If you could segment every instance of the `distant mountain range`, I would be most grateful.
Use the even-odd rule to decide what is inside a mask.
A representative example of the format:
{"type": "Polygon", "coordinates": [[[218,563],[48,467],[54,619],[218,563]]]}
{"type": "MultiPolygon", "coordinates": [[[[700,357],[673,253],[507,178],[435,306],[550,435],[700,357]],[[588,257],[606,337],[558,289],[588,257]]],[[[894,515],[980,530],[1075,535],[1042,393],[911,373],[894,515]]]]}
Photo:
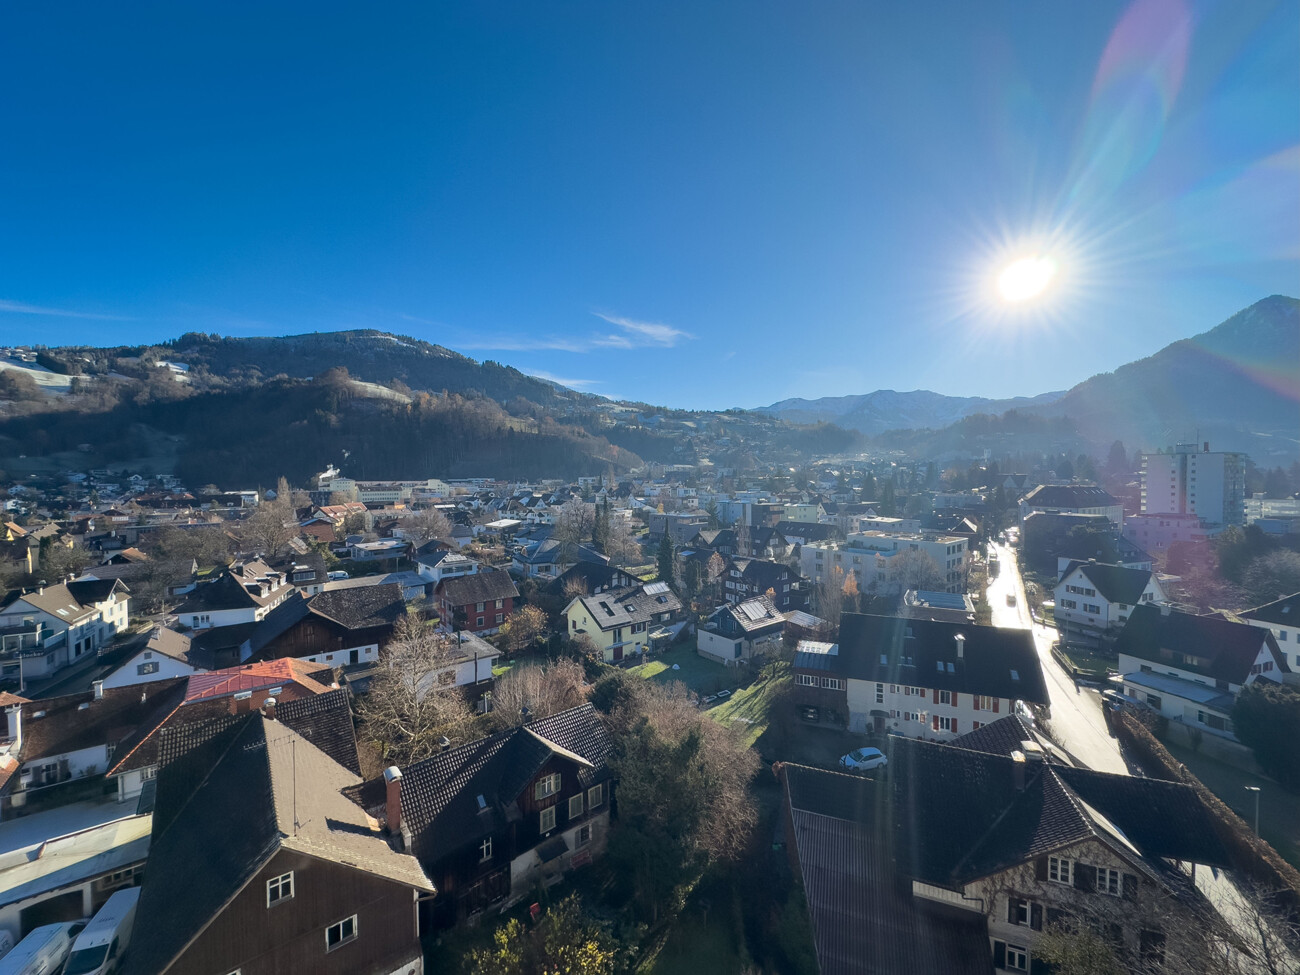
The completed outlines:
{"type": "MultiPolygon", "coordinates": [[[[899,392],[884,390],[857,396],[783,400],[759,411],[796,423],[829,422],[876,437],[896,431],[929,429],[937,433],[978,414],[999,414],[1011,410],[1045,418],[1068,418],[1081,439],[1101,449],[1118,438],[1131,448],[1156,449],[1180,441],[1210,441],[1214,449],[1247,451],[1259,463],[1277,463],[1300,454],[1300,299],[1277,295],[1259,301],[1209,331],[1170,345],[1150,356],[1088,379],[1065,392],[1048,392],[1035,397],[1004,400],[946,396],[929,391],[899,392]]],[[[912,450],[926,451],[926,437],[908,437],[912,450]]]]}
{"type": "Polygon", "coordinates": [[[998,400],[980,397],[956,397],[925,390],[902,392],[891,390],[878,390],[867,394],[822,398],[811,400],[799,398],[787,399],[757,410],[790,422],[803,424],[828,422],[873,436],[892,430],[911,429],[935,429],[946,427],[974,414],[999,414],[1011,409],[1019,409],[1053,402],[1066,394],[1062,391],[1045,393],[1035,397],[1020,397],[998,400]]]}

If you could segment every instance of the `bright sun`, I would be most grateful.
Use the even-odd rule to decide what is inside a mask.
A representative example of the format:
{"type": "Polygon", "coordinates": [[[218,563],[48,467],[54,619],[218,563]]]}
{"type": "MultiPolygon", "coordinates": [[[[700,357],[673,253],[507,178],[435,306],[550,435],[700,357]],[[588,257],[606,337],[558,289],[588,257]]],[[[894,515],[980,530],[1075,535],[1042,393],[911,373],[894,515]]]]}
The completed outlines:
{"type": "Polygon", "coordinates": [[[998,289],[1003,299],[1008,302],[1022,302],[1036,297],[1044,292],[1055,277],[1057,270],[1056,262],[1049,256],[1037,256],[1019,259],[1005,267],[997,278],[998,289]]]}

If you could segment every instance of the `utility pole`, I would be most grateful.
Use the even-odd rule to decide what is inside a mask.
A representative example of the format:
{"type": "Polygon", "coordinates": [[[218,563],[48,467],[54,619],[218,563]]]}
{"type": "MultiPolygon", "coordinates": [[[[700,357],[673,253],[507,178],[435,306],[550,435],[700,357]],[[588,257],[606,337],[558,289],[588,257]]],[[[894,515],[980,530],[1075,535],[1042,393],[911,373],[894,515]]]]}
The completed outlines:
{"type": "Polygon", "coordinates": [[[1259,836],[1259,805],[1260,787],[1256,786],[1245,786],[1246,791],[1253,792],[1255,801],[1254,806],[1254,830],[1257,836],[1259,836]]]}

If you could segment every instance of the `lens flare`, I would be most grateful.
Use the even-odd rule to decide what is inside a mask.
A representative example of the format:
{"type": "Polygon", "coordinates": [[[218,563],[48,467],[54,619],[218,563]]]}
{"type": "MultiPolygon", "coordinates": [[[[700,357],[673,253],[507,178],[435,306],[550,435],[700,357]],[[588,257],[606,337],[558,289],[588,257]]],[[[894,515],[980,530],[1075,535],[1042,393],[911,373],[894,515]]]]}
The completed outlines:
{"type": "Polygon", "coordinates": [[[1056,262],[1049,256],[1037,256],[1019,259],[1006,266],[999,275],[997,284],[999,292],[1004,300],[1010,302],[1022,302],[1039,296],[1048,288],[1056,274],[1057,268],[1056,262]]]}

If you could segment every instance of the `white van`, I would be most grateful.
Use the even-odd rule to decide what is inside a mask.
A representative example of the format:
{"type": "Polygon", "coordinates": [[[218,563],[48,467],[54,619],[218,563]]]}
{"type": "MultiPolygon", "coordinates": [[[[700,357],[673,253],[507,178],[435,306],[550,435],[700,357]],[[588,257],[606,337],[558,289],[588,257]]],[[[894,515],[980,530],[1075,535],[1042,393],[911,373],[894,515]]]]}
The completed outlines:
{"type": "Polygon", "coordinates": [[[64,969],[64,975],[106,975],[117,970],[121,957],[129,942],[140,893],[140,887],[120,889],[113,893],[77,938],[64,969]]]}
{"type": "Polygon", "coordinates": [[[0,960],[0,975],[51,975],[60,971],[71,950],[74,940],[85,925],[85,921],[46,925],[35,928],[16,946],[0,960]]]}
{"type": "Polygon", "coordinates": [[[327,572],[327,577],[329,581],[339,581],[351,578],[348,572],[341,570],[335,570],[327,572]]]}

